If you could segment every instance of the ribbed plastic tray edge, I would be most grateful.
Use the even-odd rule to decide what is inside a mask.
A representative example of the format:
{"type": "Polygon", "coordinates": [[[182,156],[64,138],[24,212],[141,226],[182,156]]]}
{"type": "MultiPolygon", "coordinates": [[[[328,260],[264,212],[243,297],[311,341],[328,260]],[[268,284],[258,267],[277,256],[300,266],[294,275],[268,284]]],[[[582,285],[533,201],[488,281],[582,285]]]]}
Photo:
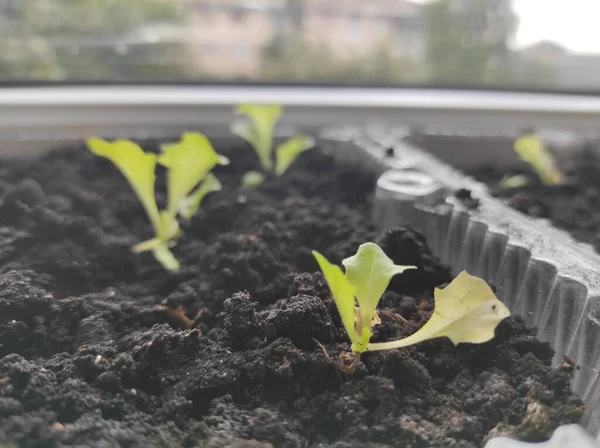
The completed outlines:
{"type": "MultiPolygon", "coordinates": [[[[597,438],[600,427],[600,257],[588,246],[576,242],[566,233],[554,228],[550,224],[530,219],[490,196],[486,187],[419,149],[404,142],[407,130],[376,127],[359,129],[352,126],[326,130],[321,136],[329,142],[344,142],[344,159],[352,158],[380,173],[393,169],[417,170],[427,173],[444,185],[448,193],[445,203],[434,206],[421,204],[416,201],[411,205],[412,211],[404,213],[403,218],[427,236],[433,252],[457,271],[464,269],[496,284],[499,298],[505,301],[513,313],[522,316],[527,324],[538,328],[538,338],[549,342],[555,351],[554,365],[560,364],[564,355],[574,360],[577,366],[573,380],[573,389],[585,402],[587,409],[581,424],[597,438]],[[478,209],[468,209],[449,193],[459,188],[468,188],[480,202],[478,209]],[[349,146],[354,146],[359,150],[348,152],[349,146]]],[[[386,219],[398,220],[398,210],[386,204],[378,213],[375,224],[385,224],[385,213],[389,208],[391,215],[386,219]]]]}

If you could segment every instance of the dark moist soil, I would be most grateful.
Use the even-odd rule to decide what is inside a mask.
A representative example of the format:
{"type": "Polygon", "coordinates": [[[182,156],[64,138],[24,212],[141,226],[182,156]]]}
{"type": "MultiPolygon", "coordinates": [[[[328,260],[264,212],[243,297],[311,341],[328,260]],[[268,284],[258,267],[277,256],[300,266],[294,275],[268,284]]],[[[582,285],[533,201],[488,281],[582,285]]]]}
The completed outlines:
{"type": "Polygon", "coordinates": [[[184,267],[176,275],[164,271],[148,254],[134,255],[129,248],[150,235],[150,226],[133,192],[110,162],[94,156],[81,147],[58,151],[35,161],[1,162],[0,293],[0,438],[5,446],[35,447],[477,447],[490,435],[511,434],[526,440],[543,440],[559,425],[579,421],[583,404],[569,392],[570,369],[551,370],[552,350],[518,319],[510,319],[498,326],[496,338],[487,344],[454,346],[447,340],[433,340],[406,349],[366,354],[353,375],[344,374],[334,365],[339,354],[350,348],[327,287],[310,252],[314,248],[336,263],[355,252],[360,243],[375,239],[395,262],[419,267],[393,280],[380,305],[382,322],[374,331],[377,342],[405,336],[420,328],[431,314],[432,287],[451,281],[449,270],[431,255],[422,237],[405,227],[376,234],[369,224],[369,198],[375,179],[357,168],[337,165],[324,149],[306,152],[283,179],[269,180],[256,191],[244,191],[236,186],[243,172],[256,167],[253,151],[238,143],[217,142],[218,150],[232,159],[234,164],[217,170],[225,191],[210,196],[174,251],[184,267]]]}
{"type": "Polygon", "coordinates": [[[591,244],[595,247],[596,251],[600,253],[600,165],[599,148],[594,148],[590,146],[561,167],[566,176],[566,184],[559,186],[544,186],[534,172],[524,163],[514,170],[508,173],[490,166],[482,166],[471,171],[471,175],[488,185],[494,195],[503,199],[514,208],[532,217],[549,219],[554,225],[567,231],[577,240],[591,244]],[[520,188],[510,189],[500,188],[498,185],[505,174],[525,174],[529,180],[529,185],[520,188]]]}

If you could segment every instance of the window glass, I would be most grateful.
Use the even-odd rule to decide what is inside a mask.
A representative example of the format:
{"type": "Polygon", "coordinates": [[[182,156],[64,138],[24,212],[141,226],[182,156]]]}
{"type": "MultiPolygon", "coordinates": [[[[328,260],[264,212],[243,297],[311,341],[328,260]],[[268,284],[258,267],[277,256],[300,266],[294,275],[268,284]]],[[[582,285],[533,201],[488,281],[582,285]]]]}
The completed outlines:
{"type": "Polygon", "coordinates": [[[600,28],[596,23],[600,13],[600,2],[583,0],[202,0],[0,0],[0,80],[5,82],[34,80],[187,81],[285,82],[386,85],[421,85],[475,87],[497,87],[600,91],[600,28]]]}

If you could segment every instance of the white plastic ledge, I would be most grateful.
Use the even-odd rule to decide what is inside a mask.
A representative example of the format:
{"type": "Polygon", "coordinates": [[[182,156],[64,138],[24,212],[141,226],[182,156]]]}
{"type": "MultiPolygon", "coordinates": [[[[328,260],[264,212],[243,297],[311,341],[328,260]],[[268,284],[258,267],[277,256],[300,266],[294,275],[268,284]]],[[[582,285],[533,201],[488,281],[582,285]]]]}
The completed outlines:
{"type": "Polygon", "coordinates": [[[192,126],[225,126],[231,119],[233,105],[245,102],[278,103],[287,107],[284,123],[308,129],[318,129],[330,125],[375,123],[380,124],[426,125],[430,124],[482,126],[501,129],[529,126],[557,127],[590,132],[596,130],[600,119],[600,97],[571,95],[510,92],[379,88],[271,87],[249,86],[183,86],[145,85],[139,86],[67,86],[0,89],[0,132],[33,131],[73,131],[83,136],[108,129],[142,126],[150,128],[157,126],[175,131],[192,126]]]}

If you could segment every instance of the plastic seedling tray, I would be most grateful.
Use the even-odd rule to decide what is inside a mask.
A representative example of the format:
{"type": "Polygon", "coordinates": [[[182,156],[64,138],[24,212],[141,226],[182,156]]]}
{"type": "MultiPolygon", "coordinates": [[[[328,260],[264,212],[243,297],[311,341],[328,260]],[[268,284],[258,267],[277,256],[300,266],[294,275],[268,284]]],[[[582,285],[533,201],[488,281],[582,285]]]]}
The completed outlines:
{"type": "MultiPolygon", "coordinates": [[[[346,159],[354,158],[365,167],[381,174],[376,190],[373,211],[373,221],[379,227],[394,226],[408,221],[425,235],[433,252],[457,271],[464,269],[495,284],[499,297],[505,301],[513,313],[524,317],[526,324],[539,327],[538,338],[549,342],[556,351],[555,364],[559,363],[564,355],[574,358],[579,368],[575,373],[572,389],[584,399],[587,409],[582,424],[588,432],[575,425],[558,429],[553,439],[543,447],[573,446],[585,448],[590,441],[588,433],[597,436],[600,429],[600,382],[597,369],[600,363],[600,298],[600,258],[562,232],[535,222],[502,204],[489,195],[485,186],[470,179],[426,153],[406,143],[407,131],[402,129],[393,130],[374,127],[365,129],[347,128],[330,129],[321,134],[335,154],[346,159]],[[452,192],[459,188],[469,188],[480,202],[477,209],[471,209],[453,197],[452,192]]],[[[25,136],[18,141],[12,141],[15,152],[42,153],[55,143],[79,140],[83,136],[75,134],[38,138],[33,141],[25,136]]],[[[161,137],[174,134],[172,129],[132,130],[117,131],[111,136],[145,137],[161,137]]],[[[526,445],[506,439],[494,439],[487,446],[498,448],[507,446],[517,448],[526,445]]]]}
{"type": "MultiPolygon", "coordinates": [[[[537,335],[540,340],[549,342],[555,351],[554,364],[558,365],[566,355],[576,363],[572,388],[586,403],[586,411],[581,424],[598,440],[600,425],[600,259],[587,245],[574,242],[572,237],[546,223],[531,219],[510,208],[491,196],[486,187],[440,161],[434,156],[406,143],[407,130],[373,127],[362,130],[348,127],[328,130],[322,137],[342,142],[352,142],[362,149],[356,157],[362,157],[365,164],[374,167],[381,172],[376,191],[373,212],[374,224],[383,227],[408,222],[426,236],[433,252],[459,272],[464,269],[496,285],[498,297],[505,302],[513,314],[522,316],[527,325],[537,327],[537,335]],[[453,192],[462,188],[468,189],[480,203],[475,207],[454,197],[453,192]]],[[[572,428],[564,428],[545,446],[584,447],[592,440],[585,433],[572,428]]],[[[525,446],[507,439],[497,439],[490,446],[525,446]]]]}

